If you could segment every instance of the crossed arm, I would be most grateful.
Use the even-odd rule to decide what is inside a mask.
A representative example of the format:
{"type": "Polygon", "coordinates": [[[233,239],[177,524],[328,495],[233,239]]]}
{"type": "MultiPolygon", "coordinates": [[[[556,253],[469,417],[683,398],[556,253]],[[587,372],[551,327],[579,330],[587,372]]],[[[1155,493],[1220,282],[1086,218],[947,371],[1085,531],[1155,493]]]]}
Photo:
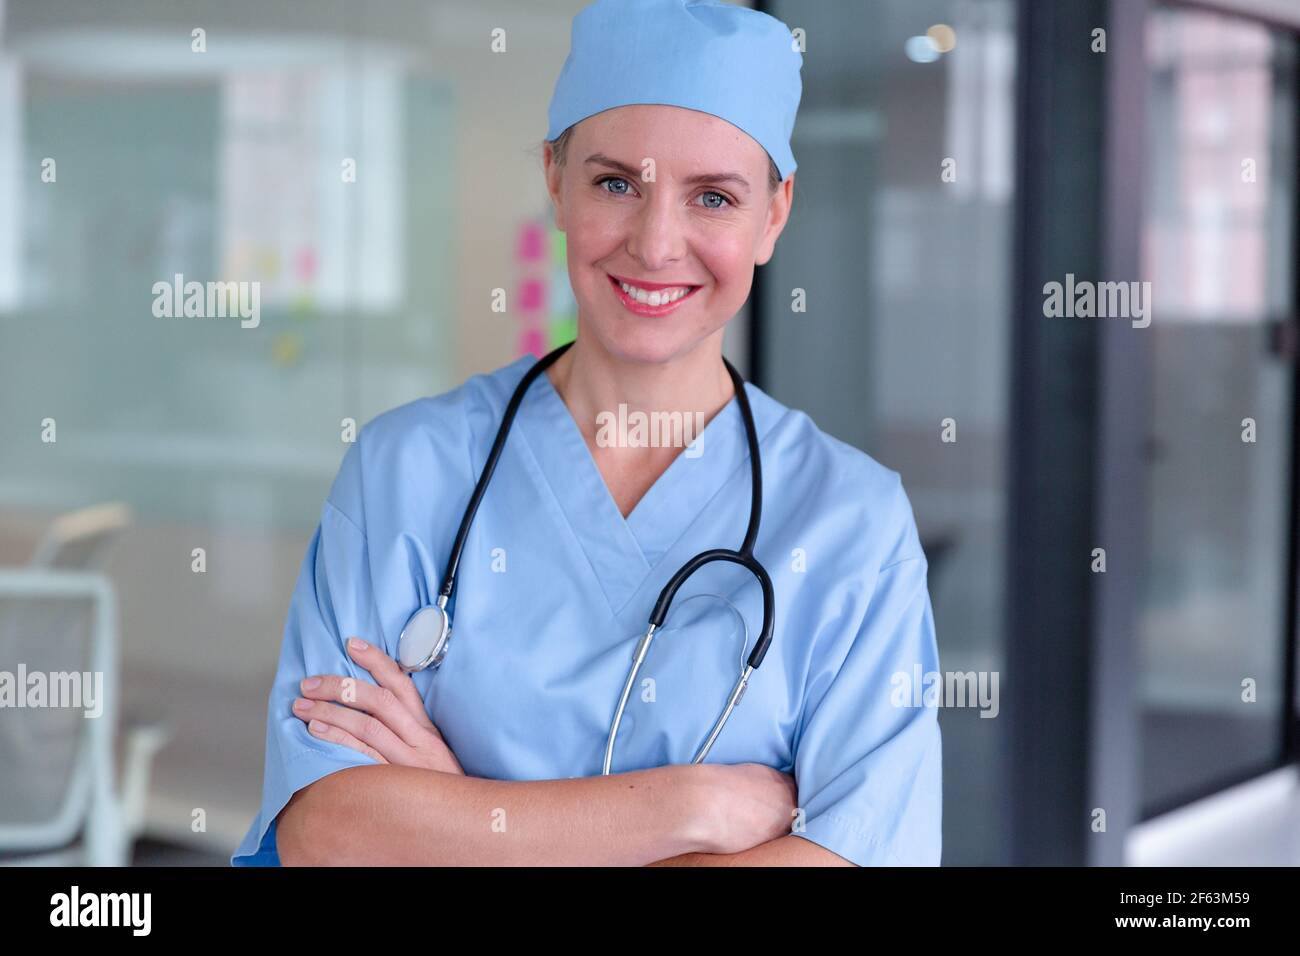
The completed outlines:
{"type": "Polygon", "coordinates": [[[500,781],[467,776],[427,714],[411,680],[379,649],[349,640],[348,652],[379,684],[327,676],[303,681],[303,697],[293,710],[315,736],[368,754],[377,764],[345,769],[322,778],[297,792],[277,817],[276,836],[280,860],[287,865],[502,865],[808,866],[852,864],[825,848],[789,832],[789,819],[774,811],[772,770],[755,766],[680,765],[606,776],[538,781],[500,781]]]}
{"type": "Polygon", "coordinates": [[[738,853],[726,854],[690,853],[658,861],[648,865],[655,866],[848,866],[855,865],[817,843],[794,835],[786,835],[738,853]]]}

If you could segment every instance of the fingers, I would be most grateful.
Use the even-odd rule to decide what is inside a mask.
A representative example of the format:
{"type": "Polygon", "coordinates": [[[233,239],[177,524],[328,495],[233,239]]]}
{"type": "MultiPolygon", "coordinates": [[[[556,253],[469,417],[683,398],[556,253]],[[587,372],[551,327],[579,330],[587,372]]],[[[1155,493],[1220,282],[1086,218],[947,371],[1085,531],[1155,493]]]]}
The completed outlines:
{"type": "Polygon", "coordinates": [[[349,656],[372,675],[380,687],[389,690],[425,730],[433,726],[427,715],[423,700],[410,678],[395,661],[377,647],[367,643],[356,637],[350,637],[346,643],[349,656]]]}
{"type": "MultiPolygon", "coordinates": [[[[318,677],[310,677],[301,682],[300,691],[303,697],[313,702],[345,705],[341,709],[349,709],[363,722],[373,718],[406,746],[413,747],[429,734],[428,726],[421,726],[409,710],[390,689],[373,685],[367,681],[333,675],[322,675],[318,677]]],[[[325,716],[326,712],[305,709],[303,713],[309,717],[316,716],[330,723],[338,723],[325,716]]],[[[339,724],[346,730],[359,723],[352,719],[348,724],[339,724]]]]}
{"type": "Polygon", "coordinates": [[[381,763],[390,763],[381,753],[340,728],[330,725],[318,719],[311,719],[308,724],[309,732],[320,739],[326,740],[343,745],[367,755],[381,763]]]}
{"type": "Polygon", "coordinates": [[[386,762],[463,774],[463,770],[425,709],[423,699],[408,675],[381,649],[356,638],[347,641],[349,657],[369,672],[376,682],[332,675],[314,675],[300,682],[301,699],[294,703],[294,712],[301,720],[318,722],[319,727],[310,731],[319,738],[338,742],[364,753],[373,753],[386,762]]]}
{"type": "MultiPolygon", "coordinates": [[[[295,715],[311,724],[325,724],[329,731],[341,732],[365,747],[370,748],[387,762],[407,764],[412,749],[376,716],[328,701],[299,698],[293,705],[295,715]]],[[[346,743],[331,736],[317,734],[335,742],[346,743]]],[[[349,743],[347,745],[366,753],[371,752],[349,743]]]]}

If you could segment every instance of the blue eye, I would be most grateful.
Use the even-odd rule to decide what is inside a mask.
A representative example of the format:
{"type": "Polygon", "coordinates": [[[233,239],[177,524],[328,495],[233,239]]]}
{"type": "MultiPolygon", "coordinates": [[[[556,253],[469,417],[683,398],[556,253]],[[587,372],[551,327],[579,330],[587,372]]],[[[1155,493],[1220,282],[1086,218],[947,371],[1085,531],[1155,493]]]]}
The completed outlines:
{"type": "Polygon", "coordinates": [[[608,192],[614,195],[629,195],[630,185],[627,180],[616,176],[609,176],[598,180],[597,184],[608,192]],[[614,190],[605,187],[610,184],[616,184],[626,188],[614,190]]]}
{"type": "Polygon", "coordinates": [[[712,209],[720,209],[725,204],[729,202],[723,194],[715,191],[708,191],[701,194],[701,198],[706,198],[705,207],[712,209]],[[718,201],[716,204],[705,197],[715,197],[718,201]]]}

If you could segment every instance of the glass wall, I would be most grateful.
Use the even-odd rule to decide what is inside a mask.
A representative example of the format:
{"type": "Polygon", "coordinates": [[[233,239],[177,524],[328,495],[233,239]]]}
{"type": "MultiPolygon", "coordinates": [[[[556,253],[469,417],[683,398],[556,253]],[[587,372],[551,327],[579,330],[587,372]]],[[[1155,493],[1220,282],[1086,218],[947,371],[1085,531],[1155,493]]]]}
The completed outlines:
{"type": "Polygon", "coordinates": [[[1297,260],[1294,229],[1297,158],[1295,127],[1297,92],[1295,39],[1262,25],[1199,11],[1159,8],[1149,21],[1144,251],[1143,273],[1153,284],[1150,448],[1146,477],[1149,514],[1146,590],[1141,618],[1142,798],[1148,814],[1276,764],[1282,752],[1286,607],[1294,353],[1277,337],[1293,315],[1297,260]]]}
{"type": "Polygon", "coordinates": [[[25,565],[55,518],[85,506],[123,502],[133,516],[106,550],[103,565],[120,595],[124,719],[159,721],[173,734],[157,761],[149,807],[151,832],[210,847],[223,862],[249,825],[260,795],[267,691],[278,657],[287,604],[321,506],[353,430],[384,409],[447,389],[562,333],[571,309],[540,168],[547,102],[580,0],[447,4],[400,0],[371,4],[285,0],[65,2],[0,2],[0,565],[25,565]],[[186,311],[190,283],[202,284],[202,318],[186,311]],[[492,311],[495,289],[507,290],[511,309],[492,311]],[[505,29],[506,51],[491,49],[493,29],[505,29]],[[205,810],[205,831],[191,827],[195,808],[205,810]]]}
{"type": "MultiPolygon", "coordinates": [[[[782,402],[807,411],[821,427],[900,473],[912,502],[930,565],[929,582],[944,672],[997,672],[1002,670],[1006,428],[1010,314],[1015,80],[1015,4],[1006,0],[859,3],[854,0],[821,3],[773,2],[764,7],[805,33],[804,94],[793,145],[799,163],[792,216],[781,249],[763,276],[761,383],[782,402]]],[[[944,863],[959,864],[1004,862],[1001,722],[970,708],[940,711],[944,744],[944,863]]]]}

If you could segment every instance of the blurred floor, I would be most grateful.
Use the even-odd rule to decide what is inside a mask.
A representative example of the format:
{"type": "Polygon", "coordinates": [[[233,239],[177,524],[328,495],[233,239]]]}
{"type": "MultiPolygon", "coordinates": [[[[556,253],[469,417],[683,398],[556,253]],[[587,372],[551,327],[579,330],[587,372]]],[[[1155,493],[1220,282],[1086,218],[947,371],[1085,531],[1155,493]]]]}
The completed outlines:
{"type": "Polygon", "coordinates": [[[270,681],[247,685],[216,679],[201,673],[149,672],[138,668],[125,676],[125,700],[136,703],[147,701],[151,711],[160,715],[175,737],[156,757],[146,814],[148,832],[158,837],[210,852],[233,852],[254,818],[260,799],[266,728],[266,700],[270,681]],[[193,831],[200,810],[203,830],[193,831]]]}
{"type": "Polygon", "coordinates": [[[228,859],[225,855],[209,853],[153,840],[141,840],[135,846],[132,861],[132,866],[208,866],[213,867],[230,865],[228,859]]]}

